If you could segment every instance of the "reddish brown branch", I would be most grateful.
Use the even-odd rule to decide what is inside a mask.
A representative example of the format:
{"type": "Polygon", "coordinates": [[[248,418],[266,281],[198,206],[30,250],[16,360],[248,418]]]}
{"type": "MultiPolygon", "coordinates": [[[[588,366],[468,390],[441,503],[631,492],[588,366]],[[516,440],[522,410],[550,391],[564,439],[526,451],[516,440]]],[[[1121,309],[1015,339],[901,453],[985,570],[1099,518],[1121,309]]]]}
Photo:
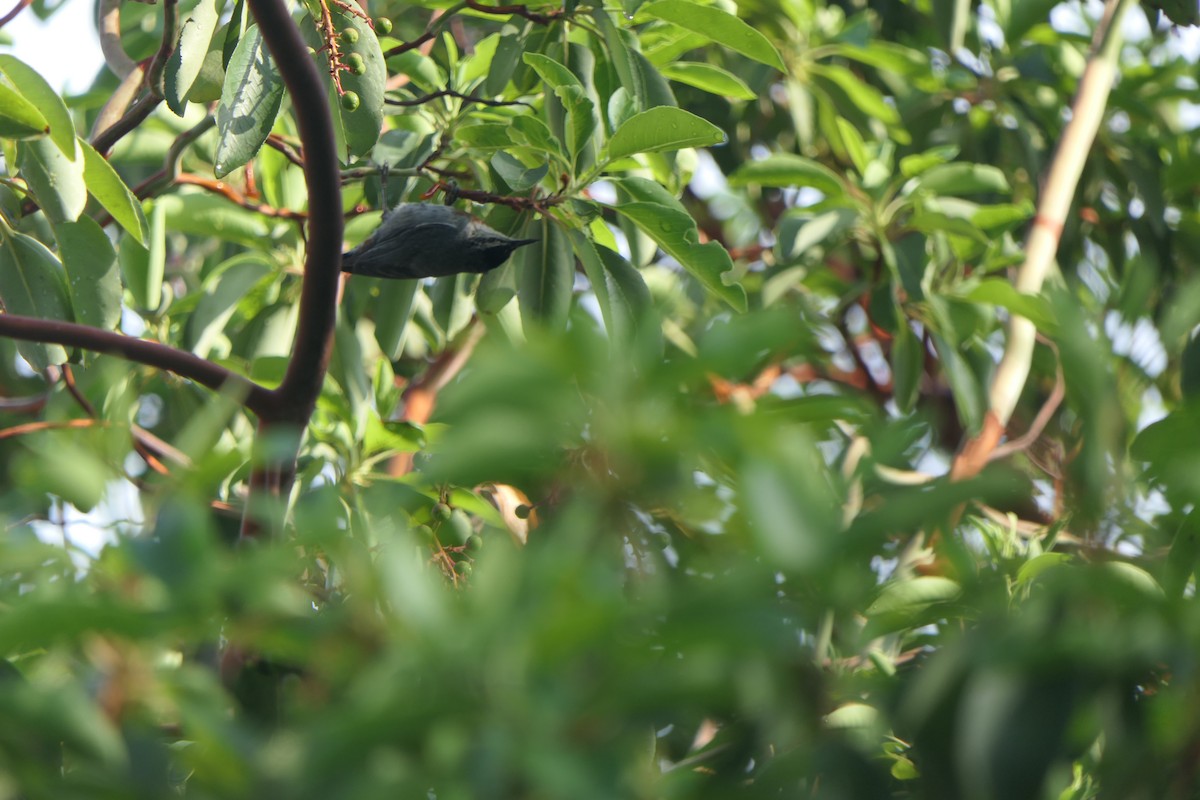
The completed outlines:
{"type": "Polygon", "coordinates": [[[41,421],[25,423],[0,430],[0,440],[41,431],[95,427],[107,427],[111,424],[107,421],[88,418],[78,418],[80,419],[41,421]]]}
{"type": "MultiPolygon", "coordinates": [[[[402,420],[420,425],[427,423],[431,417],[440,391],[458,374],[469,359],[484,333],[485,327],[476,318],[462,335],[459,343],[444,350],[418,379],[410,383],[403,396],[405,407],[402,420]]],[[[396,454],[389,464],[389,475],[398,476],[406,474],[412,469],[412,453],[396,454]]]]}
{"type": "Polygon", "coordinates": [[[226,182],[188,173],[178,175],[175,182],[179,184],[195,185],[222,196],[234,203],[244,208],[267,216],[298,221],[303,221],[307,219],[307,214],[289,209],[276,208],[263,203],[257,202],[226,182]]]}

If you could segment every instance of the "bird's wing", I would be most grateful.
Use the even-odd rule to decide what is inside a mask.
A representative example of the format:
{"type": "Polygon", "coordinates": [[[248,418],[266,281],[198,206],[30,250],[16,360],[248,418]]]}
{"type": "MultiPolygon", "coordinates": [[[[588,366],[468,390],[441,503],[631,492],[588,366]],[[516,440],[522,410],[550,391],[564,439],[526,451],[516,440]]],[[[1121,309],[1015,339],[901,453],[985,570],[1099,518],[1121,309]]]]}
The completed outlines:
{"type": "Polygon", "coordinates": [[[455,220],[425,220],[389,220],[389,225],[401,223],[394,228],[389,227],[386,236],[380,236],[378,231],[360,245],[343,255],[343,268],[356,274],[397,278],[410,277],[426,277],[421,265],[430,252],[438,249],[453,241],[458,235],[459,226],[455,220]]]}

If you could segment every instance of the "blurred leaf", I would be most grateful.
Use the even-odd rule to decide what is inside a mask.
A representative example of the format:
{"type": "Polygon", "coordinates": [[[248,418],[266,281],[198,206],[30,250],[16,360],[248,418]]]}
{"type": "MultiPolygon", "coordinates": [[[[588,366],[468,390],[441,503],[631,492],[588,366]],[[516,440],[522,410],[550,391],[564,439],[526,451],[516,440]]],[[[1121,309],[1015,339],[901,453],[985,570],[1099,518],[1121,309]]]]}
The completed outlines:
{"type": "Polygon", "coordinates": [[[983,193],[1009,193],[1011,188],[1002,170],[990,165],[957,162],[934,166],[926,170],[915,179],[918,188],[937,194],[960,195],[983,193]]]}
{"type": "Polygon", "coordinates": [[[223,197],[197,192],[166,195],[154,199],[154,208],[161,208],[166,225],[173,230],[193,235],[223,239],[249,246],[259,246],[270,237],[271,229],[262,216],[241,207],[223,197]]]}
{"type": "Polygon", "coordinates": [[[845,186],[841,178],[833,171],[813,160],[787,153],[772,154],[763,159],[746,163],[729,177],[730,185],[737,187],[751,185],[792,188],[809,187],[817,189],[832,199],[841,198],[845,193],[845,186]]]}
{"type": "Polygon", "coordinates": [[[652,300],[641,274],[616,252],[595,244],[578,230],[571,230],[570,234],[572,246],[587,274],[600,306],[601,312],[615,352],[623,352],[630,344],[639,328],[644,325],[652,308],[652,300]]]}
{"type": "Polygon", "coordinates": [[[538,184],[547,174],[549,167],[547,162],[534,167],[528,167],[506,152],[497,152],[492,158],[490,162],[492,166],[509,187],[515,191],[525,191],[538,184]]]}

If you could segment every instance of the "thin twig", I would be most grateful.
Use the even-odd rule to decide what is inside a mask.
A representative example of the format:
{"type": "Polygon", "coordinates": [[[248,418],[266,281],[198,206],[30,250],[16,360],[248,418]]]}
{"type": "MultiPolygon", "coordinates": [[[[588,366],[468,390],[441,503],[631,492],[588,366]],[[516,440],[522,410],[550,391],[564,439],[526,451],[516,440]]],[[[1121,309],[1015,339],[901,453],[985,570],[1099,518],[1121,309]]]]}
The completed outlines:
{"type": "Polygon", "coordinates": [[[33,0],[21,0],[2,18],[0,18],[0,28],[4,27],[9,22],[17,16],[20,12],[31,4],[33,0]]]}
{"type": "Polygon", "coordinates": [[[265,216],[300,221],[307,220],[307,213],[286,209],[273,207],[263,203],[257,203],[226,182],[188,173],[182,173],[176,177],[175,182],[179,184],[192,185],[200,187],[224,197],[237,205],[265,216]]]}
{"type": "Polygon", "coordinates": [[[989,457],[989,462],[1004,458],[1014,453],[1025,450],[1038,440],[1064,398],[1065,394],[1065,381],[1061,361],[1056,364],[1056,377],[1054,387],[1050,395],[1039,411],[1026,433],[996,447],[989,457]]]}
{"type": "Polygon", "coordinates": [[[469,103],[476,103],[491,107],[498,107],[520,105],[533,108],[530,104],[524,101],[505,101],[482,98],[462,93],[449,89],[445,89],[423,95],[410,100],[400,100],[385,98],[385,104],[402,107],[412,107],[421,105],[443,97],[450,97],[457,98],[469,103]]]}
{"type": "Polygon", "coordinates": [[[563,17],[564,13],[560,8],[544,14],[530,11],[526,6],[518,5],[503,5],[491,6],[485,5],[475,0],[466,0],[466,7],[481,13],[503,15],[514,15],[519,16],[539,24],[547,25],[554,21],[563,17]]]}

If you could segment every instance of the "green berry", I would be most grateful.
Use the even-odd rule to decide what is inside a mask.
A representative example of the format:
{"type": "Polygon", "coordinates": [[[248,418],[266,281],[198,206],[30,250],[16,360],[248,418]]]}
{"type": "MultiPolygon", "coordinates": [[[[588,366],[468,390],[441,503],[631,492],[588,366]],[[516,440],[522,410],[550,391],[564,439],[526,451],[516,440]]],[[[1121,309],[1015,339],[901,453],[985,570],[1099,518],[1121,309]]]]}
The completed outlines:
{"type": "Polygon", "coordinates": [[[358,94],[353,91],[346,91],[341,97],[341,104],[344,110],[351,112],[359,108],[361,102],[358,94]]]}
{"type": "Polygon", "coordinates": [[[442,530],[443,534],[442,539],[443,543],[450,546],[458,546],[465,545],[474,532],[469,518],[462,510],[454,509],[442,530]]]}
{"type": "Polygon", "coordinates": [[[522,504],[515,507],[513,514],[519,519],[528,519],[531,513],[531,509],[529,505],[522,504]]]}
{"type": "Polygon", "coordinates": [[[433,529],[427,525],[418,525],[412,530],[418,540],[424,543],[432,543],[435,537],[433,529]]]}
{"type": "Polygon", "coordinates": [[[389,18],[378,17],[373,19],[372,23],[374,28],[377,33],[385,35],[390,34],[393,29],[393,23],[389,18]]]}
{"type": "Polygon", "coordinates": [[[362,56],[357,53],[352,53],[344,57],[343,62],[346,68],[354,75],[363,75],[366,70],[365,62],[362,56]]]}
{"type": "Polygon", "coordinates": [[[452,512],[450,506],[442,502],[438,502],[431,508],[431,517],[438,522],[445,522],[450,519],[452,512]]]}
{"type": "Polygon", "coordinates": [[[341,32],[340,37],[341,41],[347,44],[352,45],[356,43],[359,39],[360,35],[359,31],[353,27],[347,27],[341,32]]]}
{"type": "Polygon", "coordinates": [[[471,561],[462,561],[456,562],[454,568],[457,574],[463,577],[470,576],[473,570],[473,566],[471,561]]]}
{"type": "Polygon", "coordinates": [[[472,534],[467,538],[466,545],[466,549],[470,552],[477,552],[483,547],[483,538],[477,534],[472,534]]]}

